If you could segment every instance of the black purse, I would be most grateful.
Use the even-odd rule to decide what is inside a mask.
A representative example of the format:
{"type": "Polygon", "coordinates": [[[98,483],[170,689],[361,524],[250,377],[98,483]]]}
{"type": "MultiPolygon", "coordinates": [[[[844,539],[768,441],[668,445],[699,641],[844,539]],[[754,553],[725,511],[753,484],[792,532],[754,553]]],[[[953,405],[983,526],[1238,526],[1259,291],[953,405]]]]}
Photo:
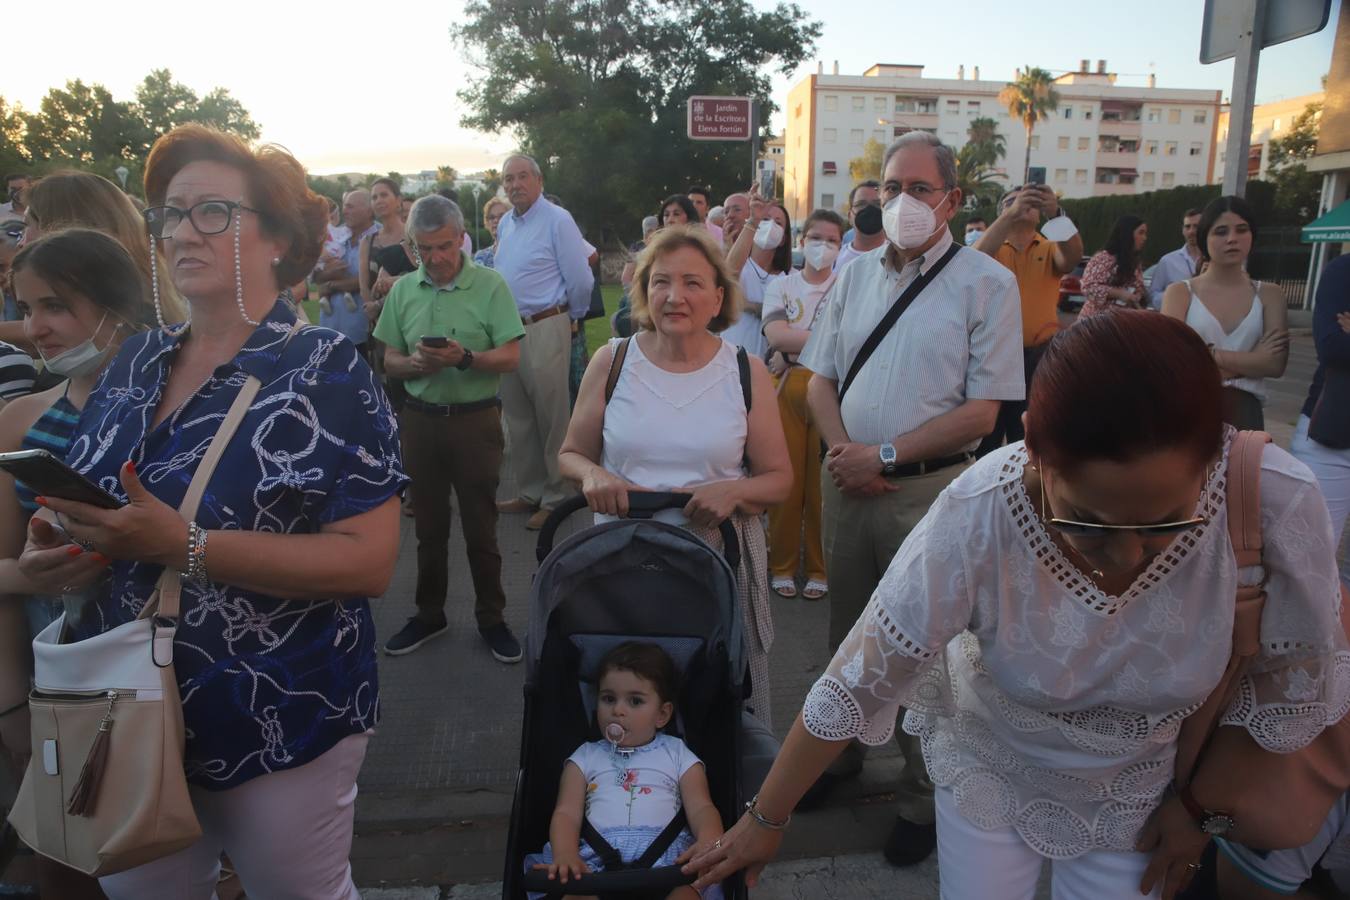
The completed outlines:
{"type": "Polygon", "coordinates": [[[1324,446],[1337,450],[1350,449],[1350,369],[1327,365],[1324,369],[1324,377],[1320,395],[1311,415],[1308,433],[1311,439],[1324,446]]]}

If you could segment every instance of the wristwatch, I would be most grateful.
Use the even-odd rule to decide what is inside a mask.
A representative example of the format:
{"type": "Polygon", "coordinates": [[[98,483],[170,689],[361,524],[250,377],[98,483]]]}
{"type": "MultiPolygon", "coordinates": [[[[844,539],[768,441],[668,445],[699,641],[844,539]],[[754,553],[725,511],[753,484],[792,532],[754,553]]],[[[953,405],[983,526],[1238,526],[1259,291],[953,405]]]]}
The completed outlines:
{"type": "Polygon", "coordinates": [[[473,363],[474,355],[471,350],[464,348],[462,358],[460,362],[454,367],[461,371],[466,371],[470,369],[473,363]]]}
{"type": "Polygon", "coordinates": [[[897,451],[891,442],[885,442],[880,445],[879,450],[879,455],[882,466],[882,475],[888,477],[893,476],[898,468],[897,463],[897,451]]]}
{"type": "Polygon", "coordinates": [[[1177,795],[1186,810],[1197,823],[1201,831],[1211,836],[1222,837],[1232,831],[1236,824],[1231,814],[1225,812],[1207,810],[1196,801],[1188,785],[1179,789],[1177,795]]]}

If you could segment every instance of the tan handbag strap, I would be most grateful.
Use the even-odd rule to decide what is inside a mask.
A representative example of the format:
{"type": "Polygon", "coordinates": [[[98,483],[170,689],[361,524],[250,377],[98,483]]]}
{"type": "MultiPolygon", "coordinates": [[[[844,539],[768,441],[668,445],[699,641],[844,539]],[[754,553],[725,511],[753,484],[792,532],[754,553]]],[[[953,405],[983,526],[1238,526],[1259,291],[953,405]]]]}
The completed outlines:
{"type": "MultiPolygon", "coordinates": [[[[1204,748],[1233,699],[1249,662],[1259,649],[1261,620],[1265,599],[1263,572],[1261,584],[1238,587],[1235,599],[1231,656],[1221,679],[1202,705],[1183,722],[1179,734],[1175,769],[1178,783],[1185,785],[1192,777],[1204,748]]],[[[1226,505],[1230,537],[1238,569],[1261,565],[1263,541],[1261,532],[1260,469],[1265,445],[1272,440],[1268,433],[1243,431],[1237,434],[1229,451],[1226,475],[1226,505]]]]}
{"type": "MultiPolygon", "coordinates": [[[[220,459],[263,384],[257,377],[249,374],[212,439],[190,482],[179,508],[180,515],[188,522],[194,521],[201,500],[220,459]]],[[[153,593],[137,618],[145,618],[153,614],[176,620],[181,609],[181,571],[167,565],[153,593]]],[[[286,343],[305,326],[298,319],[287,335],[286,343]]]]}

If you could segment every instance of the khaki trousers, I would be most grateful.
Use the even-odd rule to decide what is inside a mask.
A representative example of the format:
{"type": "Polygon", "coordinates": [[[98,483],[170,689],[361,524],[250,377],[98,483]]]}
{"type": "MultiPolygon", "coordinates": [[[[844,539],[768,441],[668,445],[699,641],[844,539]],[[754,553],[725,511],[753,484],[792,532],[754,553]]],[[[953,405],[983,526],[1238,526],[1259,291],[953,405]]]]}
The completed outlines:
{"type": "MultiPolygon", "coordinates": [[[[834,485],[827,469],[821,475],[823,506],[822,526],[830,602],[829,641],[831,652],[836,651],[863,612],[879,582],[905,539],[927,512],[941,491],[968,466],[957,465],[926,475],[897,480],[901,490],[878,497],[861,499],[845,496],[834,485]]],[[[933,785],[928,776],[918,738],[905,733],[898,722],[895,732],[905,763],[896,793],[898,814],[917,825],[934,823],[933,785]]],[[[855,770],[861,766],[865,748],[854,740],[832,767],[836,771],[855,770]]]]}
{"type": "Polygon", "coordinates": [[[812,373],[803,367],[793,367],[783,374],[778,391],[778,405],[793,472],[792,490],[786,500],[769,511],[770,535],[769,570],[774,577],[794,577],[802,562],[807,579],[825,579],[826,570],[821,537],[822,500],[821,496],[820,457],[821,440],[818,430],[809,423],[806,401],[806,389],[812,373]]]}
{"type": "Polygon", "coordinates": [[[518,370],[503,376],[500,390],[518,496],[542,508],[551,509],[574,494],[559,473],[558,454],[570,420],[569,375],[571,346],[570,317],[564,313],[527,325],[518,370]]]}

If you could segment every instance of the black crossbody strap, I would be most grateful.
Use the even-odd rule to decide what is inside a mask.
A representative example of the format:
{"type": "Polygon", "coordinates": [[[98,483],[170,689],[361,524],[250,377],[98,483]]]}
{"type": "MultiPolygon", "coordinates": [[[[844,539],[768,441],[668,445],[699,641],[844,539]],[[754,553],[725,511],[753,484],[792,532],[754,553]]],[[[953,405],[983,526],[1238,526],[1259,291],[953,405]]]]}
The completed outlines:
{"type": "Polygon", "coordinates": [[[604,391],[605,406],[611,400],[624,364],[628,349],[634,337],[630,336],[614,346],[610,365],[604,391]]]}
{"type": "Polygon", "coordinates": [[[838,390],[838,396],[841,401],[863,366],[902,315],[924,290],[941,272],[949,262],[963,247],[954,241],[948,250],[924,273],[915,278],[877,324],[859,350],[838,390]]]}

